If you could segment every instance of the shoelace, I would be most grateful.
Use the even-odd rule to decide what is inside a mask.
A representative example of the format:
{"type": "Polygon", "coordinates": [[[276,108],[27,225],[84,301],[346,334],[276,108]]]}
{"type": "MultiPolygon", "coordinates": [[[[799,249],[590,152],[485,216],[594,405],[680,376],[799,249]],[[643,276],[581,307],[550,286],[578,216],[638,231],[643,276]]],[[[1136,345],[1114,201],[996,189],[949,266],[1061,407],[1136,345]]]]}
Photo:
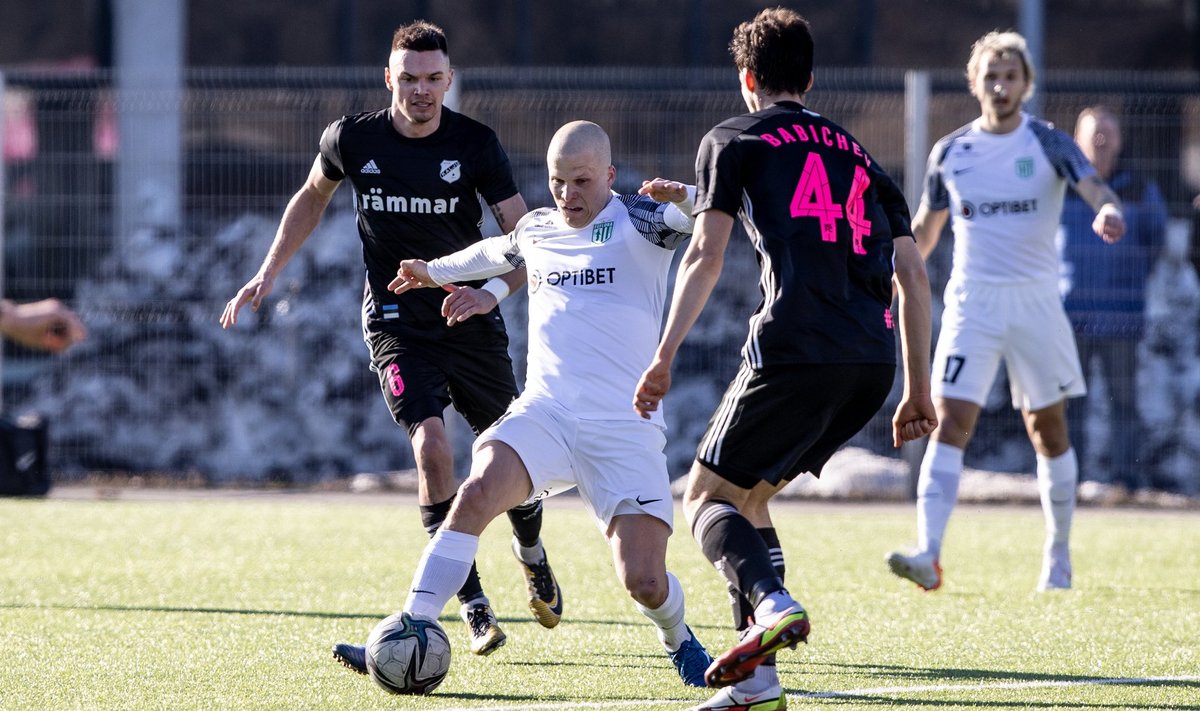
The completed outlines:
{"type": "Polygon", "coordinates": [[[538,596],[541,600],[548,602],[554,599],[555,593],[555,586],[551,572],[547,562],[536,564],[527,564],[529,569],[533,572],[532,581],[533,585],[538,596]]]}
{"type": "Polygon", "coordinates": [[[468,619],[472,632],[476,636],[481,636],[486,634],[491,624],[491,617],[487,607],[479,606],[468,610],[468,619]]]}

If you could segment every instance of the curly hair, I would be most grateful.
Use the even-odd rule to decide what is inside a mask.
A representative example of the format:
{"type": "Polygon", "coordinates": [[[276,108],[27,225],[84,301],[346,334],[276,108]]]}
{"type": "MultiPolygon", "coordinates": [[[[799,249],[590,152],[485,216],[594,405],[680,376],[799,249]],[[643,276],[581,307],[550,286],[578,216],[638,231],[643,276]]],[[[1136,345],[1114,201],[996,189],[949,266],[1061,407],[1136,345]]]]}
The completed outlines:
{"type": "Polygon", "coordinates": [[[444,31],[438,26],[423,20],[417,20],[401,26],[394,31],[391,49],[392,53],[399,50],[424,51],[440,51],[448,55],[447,41],[444,31]]]}
{"type": "Polygon", "coordinates": [[[812,73],[814,45],[809,23],[804,17],[791,9],[776,7],[764,9],[751,21],[741,23],[734,31],[729,50],[738,69],[748,71],[765,91],[773,94],[786,93],[803,94],[808,88],[812,73]]]}

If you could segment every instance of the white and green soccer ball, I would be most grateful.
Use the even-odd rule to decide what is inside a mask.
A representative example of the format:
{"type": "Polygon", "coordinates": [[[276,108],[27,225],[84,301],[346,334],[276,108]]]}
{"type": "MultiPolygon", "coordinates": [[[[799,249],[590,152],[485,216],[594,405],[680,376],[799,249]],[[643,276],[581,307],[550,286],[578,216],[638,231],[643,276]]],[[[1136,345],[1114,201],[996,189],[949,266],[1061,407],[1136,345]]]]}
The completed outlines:
{"type": "Polygon", "coordinates": [[[426,694],[435,689],[446,677],[451,663],[451,645],[445,632],[438,622],[398,612],[378,623],[368,637],[366,645],[366,663],[369,675],[380,687],[393,694],[426,694]]]}

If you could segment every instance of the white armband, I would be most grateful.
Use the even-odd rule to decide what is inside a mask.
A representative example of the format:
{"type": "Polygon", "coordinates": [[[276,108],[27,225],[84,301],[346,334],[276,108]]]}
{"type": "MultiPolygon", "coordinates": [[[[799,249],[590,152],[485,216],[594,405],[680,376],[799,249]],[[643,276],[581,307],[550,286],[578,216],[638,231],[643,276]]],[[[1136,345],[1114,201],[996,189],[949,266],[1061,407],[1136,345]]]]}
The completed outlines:
{"type": "Polygon", "coordinates": [[[510,294],[510,289],[508,285],[504,280],[497,277],[493,277],[484,283],[480,288],[494,295],[498,303],[500,302],[510,294]]]}

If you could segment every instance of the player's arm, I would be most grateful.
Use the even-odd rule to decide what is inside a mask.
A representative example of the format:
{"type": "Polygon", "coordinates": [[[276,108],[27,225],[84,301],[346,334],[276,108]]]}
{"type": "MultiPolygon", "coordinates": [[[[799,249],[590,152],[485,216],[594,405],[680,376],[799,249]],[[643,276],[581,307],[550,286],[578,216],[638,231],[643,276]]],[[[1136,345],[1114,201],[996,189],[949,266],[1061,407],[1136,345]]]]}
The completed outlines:
{"type": "Polygon", "coordinates": [[[660,212],[660,217],[663,227],[681,236],[679,240],[670,240],[675,246],[694,231],[696,219],[692,214],[696,192],[696,186],[677,181],[657,177],[651,180],[644,181],[638,193],[665,205],[660,212]]]}
{"type": "Polygon", "coordinates": [[[7,300],[0,300],[0,336],[30,348],[57,353],[86,338],[86,329],[77,314],[57,299],[46,299],[36,302],[17,304],[7,300]]]}
{"type": "Polygon", "coordinates": [[[1078,182],[1074,187],[1077,192],[1097,213],[1092,226],[1094,232],[1106,242],[1111,244],[1120,240],[1125,232],[1126,226],[1120,200],[1104,180],[1095,173],[1078,182]]]}
{"type": "Polygon", "coordinates": [[[656,411],[671,384],[671,366],[681,344],[702,311],[722,271],[724,255],[734,224],[734,216],[716,209],[707,209],[697,217],[692,239],[682,259],[679,267],[666,326],[653,360],[638,382],[633,401],[634,410],[644,418],[649,418],[651,412],[656,411]]]}
{"type": "Polygon", "coordinates": [[[902,398],[892,419],[894,447],[930,434],[937,427],[937,418],[930,392],[930,346],[932,329],[931,318],[931,292],[923,258],[918,249],[915,241],[905,235],[894,239],[895,269],[893,280],[898,293],[902,355],[904,367],[904,388],[902,398]]]}
{"type": "MultiPolygon", "coordinates": [[[[527,282],[527,274],[524,266],[496,277],[485,285],[487,294],[475,294],[482,302],[478,305],[483,306],[494,297],[495,302],[478,312],[488,312],[509,294],[524,287],[527,282]]],[[[497,223],[504,232],[509,233],[515,229],[518,222],[529,210],[521,194],[517,193],[513,196],[489,207],[497,223]]]]}
{"type": "Polygon", "coordinates": [[[927,260],[940,239],[941,233],[949,217],[949,212],[948,208],[933,210],[923,200],[912,221],[912,230],[920,257],[927,260]]]}
{"type": "Polygon", "coordinates": [[[489,206],[496,221],[503,232],[507,233],[514,230],[518,221],[529,211],[521,194],[517,193],[511,197],[489,206]]]}
{"type": "Polygon", "coordinates": [[[413,288],[441,286],[450,293],[443,302],[441,311],[450,326],[477,314],[491,311],[508,293],[508,285],[498,277],[515,272],[525,275],[524,262],[520,255],[515,232],[482,240],[462,250],[428,262],[421,260],[406,260],[402,262],[396,276],[387,288],[399,295],[413,288]],[[453,282],[488,279],[481,289],[455,287],[453,282]]]}
{"type": "Polygon", "coordinates": [[[226,305],[220,319],[223,329],[235,325],[240,308],[249,302],[253,310],[257,311],[265,297],[270,293],[279,274],[313,231],[319,222],[340,182],[328,179],[322,170],[320,157],[318,155],[303,186],[291,199],[284,211],[277,233],[259,270],[226,305]]]}

